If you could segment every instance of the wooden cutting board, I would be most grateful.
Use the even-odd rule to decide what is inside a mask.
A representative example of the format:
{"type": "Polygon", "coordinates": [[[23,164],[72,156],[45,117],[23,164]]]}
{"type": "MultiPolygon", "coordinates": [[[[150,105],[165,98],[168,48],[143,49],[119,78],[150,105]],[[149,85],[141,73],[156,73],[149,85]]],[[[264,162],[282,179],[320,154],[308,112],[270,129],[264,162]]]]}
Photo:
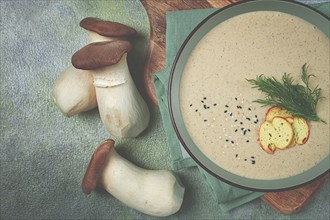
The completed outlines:
{"type": "Polygon", "coordinates": [[[327,181],[330,179],[330,174],[328,171],[327,174],[308,184],[302,187],[296,188],[296,189],[279,192],[270,192],[261,197],[261,199],[270,205],[274,209],[281,213],[286,214],[290,214],[295,213],[301,210],[305,204],[307,204],[320,187],[327,181]]]}
{"type": "MultiPolygon", "coordinates": [[[[157,105],[157,100],[153,80],[153,74],[163,69],[166,64],[165,56],[166,56],[165,50],[166,38],[165,40],[166,32],[166,23],[165,12],[168,11],[187,10],[191,9],[214,8],[220,8],[239,1],[240,0],[205,0],[201,1],[191,0],[141,0],[141,1],[147,12],[151,27],[150,39],[144,71],[144,79],[147,93],[155,105],[157,105]]],[[[316,180],[309,184],[299,188],[291,190],[279,192],[269,192],[260,198],[267,203],[273,208],[279,212],[285,214],[289,214],[297,212],[311,199],[314,194],[324,183],[330,179],[329,171],[325,176],[316,180]]]]}

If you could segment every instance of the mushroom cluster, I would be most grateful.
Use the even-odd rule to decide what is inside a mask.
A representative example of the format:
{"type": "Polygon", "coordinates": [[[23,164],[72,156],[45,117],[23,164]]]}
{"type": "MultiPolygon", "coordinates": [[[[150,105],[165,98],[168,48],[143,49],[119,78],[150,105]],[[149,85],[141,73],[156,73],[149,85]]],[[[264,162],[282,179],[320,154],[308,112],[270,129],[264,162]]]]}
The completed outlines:
{"type": "MultiPolygon", "coordinates": [[[[119,23],[106,21],[90,17],[82,20],[79,25],[89,32],[88,44],[72,55],[71,60],[71,65],[60,75],[55,84],[52,94],[53,100],[63,114],[69,117],[84,111],[98,107],[101,119],[109,133],[121,137],[136,137],[148,126],[150,115],[147,105],[137,89],[131,76],[127,62],[127,54],[132,48],[132,44],[128,41],[128,37],[136,35],[136,31],[128,26],[119,23]]],[[[116,198],[128,206],[146,214],[156,216],[166,216],[176,213],[182,205],[185,188],[178,177],[168,170],[149,170],[140,168],[119,155],[116,151],[113,140],[109,139],[103,142],[95,151],[87,168],[82,184],[83,193],[90,194],[97,186],[102,187],[116,198]]]]}
{"type": "Polygon", "coordinates": [[[127,63],[127,54],[132,48],[131,43],[126,38],[136,35],[136,31],[132,28],[116,22],[105,21],[100,19],[88,17],[84,19],[80,22],[80,26],[89,32],[88,45],[80,49],[73,55],[71,60],[72,66],[68,67],[59,77],[55,83],[52,93],[53,100],[63,114],[69,117],[79,113],[85,111],[98,107],[101,119],[109,133],[119,137],[136,137],[148,126],[150,115],[147,105],[137,89],[131,76],[127,63]]]}

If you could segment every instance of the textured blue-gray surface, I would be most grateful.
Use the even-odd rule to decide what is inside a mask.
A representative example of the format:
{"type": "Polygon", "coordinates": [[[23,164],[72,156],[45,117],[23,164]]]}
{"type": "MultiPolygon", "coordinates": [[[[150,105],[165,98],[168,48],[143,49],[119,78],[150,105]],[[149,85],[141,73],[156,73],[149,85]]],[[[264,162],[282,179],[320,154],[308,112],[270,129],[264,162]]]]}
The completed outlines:
{"type": "MultiPolygon", "coordinates": [[[[59,219],[104,218],[108,219],[137,218],[142,219],[151,218],[127,207],[102,190],[97,190],[89,196],[83,194],[80,187],[82,177],[90,157],[97,145],[103,140],[111,137],[104,129],[96,110],[69,118],[64,117],[51,101],[50,93],[54,83],[59,74],[70,62],[71,54],[86,44],[87,37],[86,32],[79,27],[79,22],[83,17],[92,16],[121,22],[136,28],[141,36],[134,41],[135,48],[130,58],[130,66],[135,79],[140,86],[142,81],[143,63],[149,39],[149,26],[147,16],[140,2],[127,0],[89,1],[48,1],[0,1],[0,37],[1,42],[0,49],[0,157],[1,163],[0,196],[1,202],[0,219],[59,219]]],[[[169,218],[200,219],[329,219],[329,201],[330,183],[325,184],[308,205],[300,213],[288,216],[277,213],[262,201],[256,200],[228,213],[221,213],[217,206],[213,201],[208,188],[199,174],[194,168],[179,172],[186,189],[185,199],[181,210],[169,218]]],[[[152,119],[149,128],[136,139],[118,139],[113,137],[118,142],[117,149],[121,154],[136,164],[149,169],[171,169],[171,163],[159,112],[151,106],[152,119]]]]}

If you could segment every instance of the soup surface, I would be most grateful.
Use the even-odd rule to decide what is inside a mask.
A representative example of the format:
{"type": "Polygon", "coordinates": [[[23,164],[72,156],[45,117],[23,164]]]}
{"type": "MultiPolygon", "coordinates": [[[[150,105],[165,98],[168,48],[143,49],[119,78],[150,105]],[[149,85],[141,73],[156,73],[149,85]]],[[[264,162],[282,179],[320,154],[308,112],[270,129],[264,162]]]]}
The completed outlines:
{"type": "Polygon", "coordinates": [[[189,134],[196,145],[206,156],[221,167],[233,173],[246,177],[257,179],[274,179],[283,178],[303,172],[319,162],[329,154],[329,103],[330,51],[329,38],[314,26],[299,18],[291,15],[279,12],[260,11],[243,14],[229,19],[215,27],[203,37],[193,50],[185,66],[180,85],[180,106],[184,122],[189,134]],[[309,72],[317,76],[311,79],[312,87],[319,85],[322,89],[322,94],[325,98],[320,100],[317,107],[317,114],[328,123],[310,122],[310,136],[307,143],[283,150],[277,149],[273,155],[269,154],[262,150],[258,142],[258,132],[260,125],[265,119],[265,115],[268,108],[252,101],[265,96],[256,89],[253,89],[246,79],[255,79],[257,75],[273,76],[280,80],[284,73],[290,73],[296,82],[301,84],[300,76],[302,67],[305,62],[309,65],[309,72]]]}

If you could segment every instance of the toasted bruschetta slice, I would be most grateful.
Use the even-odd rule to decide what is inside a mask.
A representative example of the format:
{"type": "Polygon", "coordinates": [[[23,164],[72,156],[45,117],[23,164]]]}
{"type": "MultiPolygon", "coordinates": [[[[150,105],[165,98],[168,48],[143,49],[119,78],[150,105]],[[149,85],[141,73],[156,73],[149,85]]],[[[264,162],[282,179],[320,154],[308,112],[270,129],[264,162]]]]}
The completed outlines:
{"type": "Polygon", "coordinates": [[[268,153],[274,154],[276,148],[283,149],[289,147],[292,142],[294,135],[293,129],[291,125],[285,118],[277,116],[273,118],[271,122],[267,121],[261,124],[259,132],[259,141],[262,148],[264,150],[268,153]]]}
{"type": "Polygon", "coordinates": [[[277,106],[272,106],[274,107],[269,108],[267,112],[266,113],[266,120],[270,122],[272,121],[274,117],[282,117],[284,118],[291,123],[293,122],[293,115],[288,111],[287,110],[277,106]]]}
{"type": "Polygon", "coordinates": [[[310,128],[308,122],[303,118],[299,117],[295,117],[294,116],[292,125],[294,132],[294,138],[295,142],[299,145],[305,144],[309,138],[310,130],[310,128]]]}

